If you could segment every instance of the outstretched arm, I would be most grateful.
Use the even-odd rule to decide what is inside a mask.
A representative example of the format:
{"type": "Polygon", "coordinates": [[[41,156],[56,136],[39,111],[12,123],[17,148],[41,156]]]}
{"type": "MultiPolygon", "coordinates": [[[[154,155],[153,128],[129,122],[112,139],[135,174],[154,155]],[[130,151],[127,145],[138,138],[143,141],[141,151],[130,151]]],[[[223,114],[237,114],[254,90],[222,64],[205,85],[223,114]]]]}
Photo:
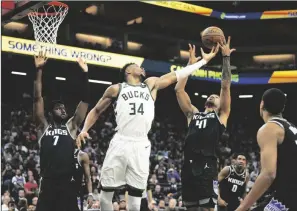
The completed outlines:
{"type": "Polygon", "coordinates": [[[74,130],[76,134],[76,132],[77,130],[83,121],[86,116],[88,108],[89,102],[89,91],[88,72],[88,67],[85,61],[81,58],[79,58],[77,62],[83,71],[81,78],[82,83],[81,85],[80,96],[81,100],[77,107],[73,117],[68,121],[71,123],[69,128],[72,128],[69,130],[74,130]]]}
{"type": "MultiPolygon", "coordinates": [[[[185,88],[188,78],[187,76],[187,78],[183,78],[178,81],[175,87],[175,90],[178,102],[181,109],[187,118],[188,122],[189,123],[193,115],[193,114],[198,112],[198,109],[194,106],[191,103],[191,101],[189,95],[186,93],[185,88]]],[[[190,65],[198,61],[201,57],[196,57],[195,54],[195,45],[193,45],[193,48],[189,43],[189,51],[190,55],[188,65],[190,65]]]]}
{"type": "Polygon", "coordinates": [[[241,204],[235,211],[243,211],[247,210],[266,192],[273,182],[276,176],[277,160],[277,151],[278,141],[284,134],[284,130],[279,126],[274,123],[267,123],[258,130],[257,138],[258,144],[260,148],[261,162],[261,173],[257,178],[249,194],[245,198],[241,204]]]}
{"type": "Polygon", "coordinates": [[[230,114],[231,108],[231,98],[230,91],[231,81],[231,77],[230,56],[233,51],[235,51],[235,49],[230,49],[230,37],[228,37],[228,41],[226,44],[226,41],[221,41],[220,46],[222,52],[223,58],[222,76],[221,81],[220,102],[220,109],[219,113],[221,122],[226,126],[227,125],[227,121],[230,114]]]}
{"type": "Polygon", "coordinates": [[[199,61],[198,60],[194,63],[188,66],[174,72],[171,72],[164,75],[159,78],[158,77],[154,77],[148,78],[146,83],[150,85],[149,86],[153,85],[154,86],[149,88],[152,90],[153,88],[158,90],[163,89],[180,80],[187,78],[195,71],[201,67],[206,64],[213,58],[214,58],[217,53],[219,49],[219,45],[217,45],[215,49],[213,46],[213,48],[209,54],[205,54],[201,48],[203,59],[199,61]]]}
{"type": "Polygon", "coordinates": [[[34,100],[33,109],[34,119],[36,123],[36,126],[42,131],[46,128],[48,124],[44,114],[44,103],[42,95],[42,74],[43,68],[47,60],[46,55],[46,50],[44,54],[40,51],[38,56],[34,56],[35,66],[37,71],[36,74],[36,78],[34,82],[34,100]]]}
{"type": "Polygon", "coordinates": [[[117,83],[116,85],[112,85],[106,89],[106,90],[102,97],[98,102],[94,108],[89,112],[86,118],[83,128],[81,132],[77,138],[77,145],[80,149],[81,145],[81,142],[85,142],[85,138],[89,138],[88,131],[95,123],[98,119],[101,114],[107,109],[112,102],[113,99],[117,97],[119,90],[119,86],[117,83]]]}

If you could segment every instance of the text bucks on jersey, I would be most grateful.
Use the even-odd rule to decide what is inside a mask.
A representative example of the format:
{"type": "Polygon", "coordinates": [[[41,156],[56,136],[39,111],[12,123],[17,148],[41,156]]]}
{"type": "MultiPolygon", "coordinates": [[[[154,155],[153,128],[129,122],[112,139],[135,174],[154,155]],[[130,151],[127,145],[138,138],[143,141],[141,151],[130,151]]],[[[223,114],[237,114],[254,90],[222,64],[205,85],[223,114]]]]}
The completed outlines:
{"type": "Polygon", "coordinates": [[[149,88],[146,84],[142,83],[141,85],[133,86],[126,83],[120,84],[120,89],[118,97],[114,105],[117,126],[116,130],[122,135],[133,137],[146,137],[151,127],[152,122],[154,118],[154,101],[151,95],[149,88]]]}

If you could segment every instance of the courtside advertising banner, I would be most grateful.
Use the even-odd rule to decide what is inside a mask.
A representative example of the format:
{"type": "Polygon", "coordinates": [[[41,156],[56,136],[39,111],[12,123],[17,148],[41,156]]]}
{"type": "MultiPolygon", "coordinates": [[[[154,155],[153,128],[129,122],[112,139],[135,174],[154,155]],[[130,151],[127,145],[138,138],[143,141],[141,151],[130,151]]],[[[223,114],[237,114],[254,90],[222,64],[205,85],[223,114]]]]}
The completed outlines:
{"type": "MultiPolygon", "coordinates": [[[[87,64],[110,67],[119,69],[128,63],[134,63],[144,68],[148,72],[152,73],[155,75],[162,75],[185,67],[180,65],[168,62],[152,60],[141,57],[130,56],[122,54],[111,53],[103,51],[94,50],[62,45],[55,45],[42,43],[37,45],[36,41],[11,37],[6,36],[2,36],[2,51],[7,52],[28,55],[37,55],[40,50],[47,50],[47,57],[60,60],[69,61],[75,61],[80,57],[86,60],[87,64]]],[[[233,72],[231,82],[236,85],[257,84],[291,83],[297,83],[297,70],[284,70],[274,71],[272,70],[263,72],[262,70],[257,70],[253,71],[241,71],[233,72]]],[[[221,79],[221,70],[205,66],[197,70],[193,73],[191,78],[197,80],[203,80],[213,82],[220,83],[221,79]]]]}
{"type": "Polygon", "coordinates": [[[88,64],[91,64],[116,68],[122,68],[126,63],[131,62],[141,65],[144,59],[144,58],[125,55],[112,53],[101,51],[87,49],[68,46],[62,45],[54,45],[45,43],[39,44],[31,40],[2,36],[2,51],[21,54],[30,55],[37,55],[40,50],[47,50],[47,57],[60,60],[72,61],[76,61],[80,57],[85,59],[88,64]]]}

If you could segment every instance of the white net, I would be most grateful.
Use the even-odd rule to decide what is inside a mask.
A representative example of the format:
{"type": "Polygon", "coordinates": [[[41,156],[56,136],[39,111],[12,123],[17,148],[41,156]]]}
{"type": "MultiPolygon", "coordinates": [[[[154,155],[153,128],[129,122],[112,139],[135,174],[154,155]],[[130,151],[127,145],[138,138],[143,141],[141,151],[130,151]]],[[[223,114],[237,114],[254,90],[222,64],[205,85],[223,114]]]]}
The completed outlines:
{"type": "Polygon", "coordinates": [[[55,44],[56,44],[56,41],[58,29],[68,12],[68,6],[65,4],[58,2],[51,2],[37,9],[33,12],[29,12],[28,16],[33,25],[35,41],[39,42],[55,44]]]}

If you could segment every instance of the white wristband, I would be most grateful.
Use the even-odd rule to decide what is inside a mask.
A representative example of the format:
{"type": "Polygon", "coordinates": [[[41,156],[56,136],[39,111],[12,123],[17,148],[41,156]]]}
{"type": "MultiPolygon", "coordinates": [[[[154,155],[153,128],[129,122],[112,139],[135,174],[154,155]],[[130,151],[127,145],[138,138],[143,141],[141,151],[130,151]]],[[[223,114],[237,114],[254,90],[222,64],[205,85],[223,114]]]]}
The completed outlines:
{"type": "Polygon", "coordinates": [[[89,193],[88,196],[92,196],[93,198],[93,193],[89,193]]]}
{"type": "Polygon", "coordinates": [[[207,63],[206,60],[203,59],[198,62],[194,64],[187,66],[179,70],[175,71],[176,77],[177,77],[177,81],[178,81],[185,78],[189,77],[193,72],[203,66],[207,63]]]}

